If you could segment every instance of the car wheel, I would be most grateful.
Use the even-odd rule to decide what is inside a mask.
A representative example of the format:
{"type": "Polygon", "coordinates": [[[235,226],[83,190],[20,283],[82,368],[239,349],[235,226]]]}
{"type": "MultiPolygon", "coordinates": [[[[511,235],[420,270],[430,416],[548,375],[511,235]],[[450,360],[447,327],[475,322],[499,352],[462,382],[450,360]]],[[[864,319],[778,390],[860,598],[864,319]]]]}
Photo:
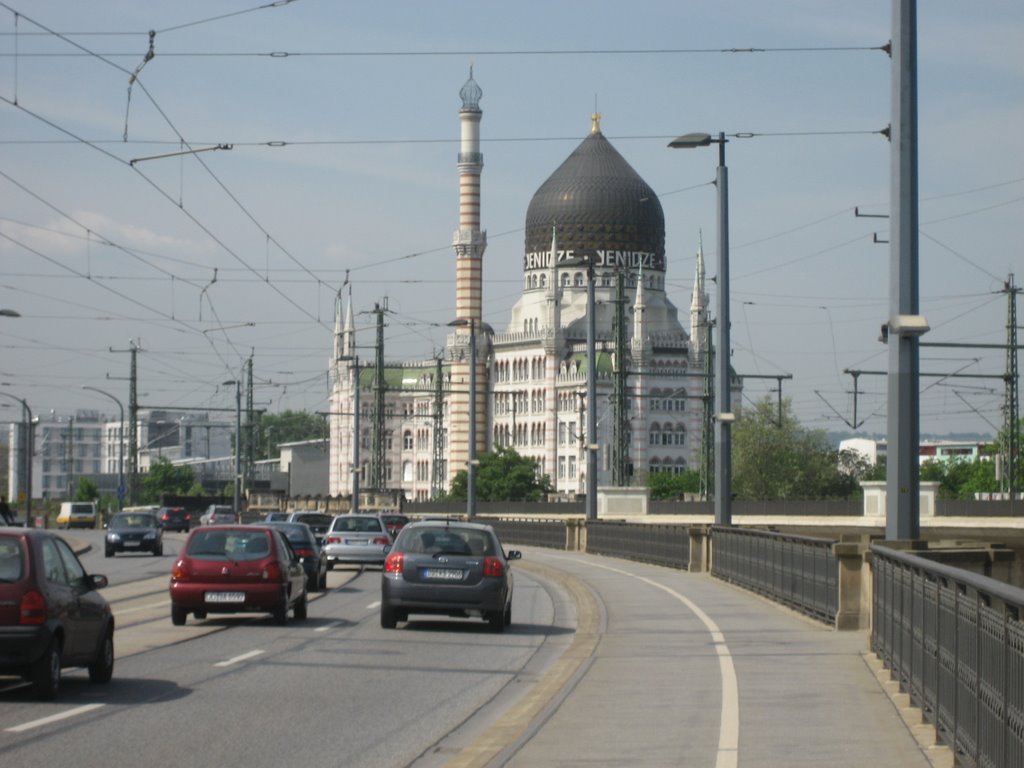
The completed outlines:
{"type": "Polygon", "coordinates": [[[334,567],[334,563],[332,561],[328,561],[326,566],[328,571],[332,571],[334,567]]]}
{"type": "Polygon", "coordinates": [[[37,699],[41,701],[50,701],[54,699],[60,684],[61,672],[61,648],[59,640],[54,638],[40,657],[31,666],[31,680],[33,691],[37,699]]]}
{"type": "Polygon", "coordinates": [[[382,628],[389,629],[394,629],[397,625],[397,618],[395,610],[388,606],[382,605],[380,611],[380,621],[382,628]]]}
{"type": "Polygon", "coordinates": [[[306,585],[306,589],[308,593],[313,593],[318,591],[318,580],[316,575],[311,575],[307,578],[306,585]]]}
{"type": "Polygon", "coordinates": [[[319,590],[324,592],[327,588],[327,577],[326,571],[320,575],[319,580],[319,590]]]}
{"type": "Polygon", "coordinates": [[[105,548],[104,553],[105,558],[109,558],[113,556],[113,550],[110,548],[105,548]]]}
{"type": "Polygon", "coordinates": [[[154,556],[162,557],[163,555],[163,548],[161,544],[160,546],[156,547],[153,551],[154,556]]]}
{"type": "Polygon", "coordinates": [[[105,684],[111,680],[114,666],[114,656],[113,629],[111,628],[104,635],[99,653],[94,661],[88,665],[89,679],[96,684],[105,684]]]}
{"type": "Polygon", "coordinates": [[[496,611],[488,615],[488,623],[491,631],[497,633],[503,633],[505,626],[505,613],[502,611],[496,611]]]}
{"type": "Polygon", "coordinates": [[[272,610],[272,617],[276,623],[283,626],[287,624],[288,620],[288,600],[287,596],[281,603],[272,610]]]}
{"type": "Polygon", "coordinates": [[[207,611],[198,610],[194,611],[194,615],[195,619],[199,620],[203,620],[207,618],[207,611]]]}
{"type": "Polygon", "coordinates": [[[307,617],[307,598],[305,593],[294,606],[294,618],[299,621],[304,621],[307,617]]]}
{"type": "Polygon", "coordinates": [[[176,626],[183,626],[186,622],[188,612],[183,608],[172,605],[171,614],[172,623],[176,626]]]}

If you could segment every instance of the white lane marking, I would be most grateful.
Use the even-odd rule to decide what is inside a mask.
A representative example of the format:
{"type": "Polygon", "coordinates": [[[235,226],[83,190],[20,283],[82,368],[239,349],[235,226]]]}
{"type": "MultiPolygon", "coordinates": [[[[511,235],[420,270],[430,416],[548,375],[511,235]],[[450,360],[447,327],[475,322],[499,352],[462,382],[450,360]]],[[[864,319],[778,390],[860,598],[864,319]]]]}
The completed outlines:
{"type": "Polygon", "coordinates": [[[621,569],[589,562],[588,565],[631,577],[664,591],[684,604],[701,621],[712,636],[719,662],[722,692],[718,751],[715,766],[719,768],[734,768],[738,765],[739,709],[738,681],[730,651],[721,631],[715,622],[698,606],[689,599],[676,591],[651,579],[621,569]]]}
{"type": "Polygon", "coordinates": [[[382,602],[378,600],[372,603],[367,606],[367,610],[372,610],[380,607],[382,602]]]}
{"type": "Polygon", "coordinates": [[[326,625],[319,627],[314,631],[318,633],[325,632],[342,625],[342,621],[334,621],[326,625]]]}
{"type": "Polygon", "coordinates": [[[247,653],[213,664],[217,667],[226,667],[245,660],[264,654],[266,652],[262,650],[254,650],[247,653]]]}
{"type": "Polygon", "coordinates": [[[156,608],[164,607],[170,604],[170,599],[159,602],[143,605],[132,608],[120,609],[114,609],[115,616],[128,613],[156,608]]]}
{"type": "Polygon", "coordinates": [[[53,715],[8,728],[5,731],[14,733],[26,731],[92,711],[105,706],[102,702],[78,707],[53,715]]]}

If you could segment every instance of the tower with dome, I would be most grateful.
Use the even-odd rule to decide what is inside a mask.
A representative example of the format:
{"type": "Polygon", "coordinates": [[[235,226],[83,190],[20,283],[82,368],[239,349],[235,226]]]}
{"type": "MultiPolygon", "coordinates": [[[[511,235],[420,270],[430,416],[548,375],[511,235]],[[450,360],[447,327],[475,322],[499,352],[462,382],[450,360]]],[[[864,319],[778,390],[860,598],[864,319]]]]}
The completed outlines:
{"type": "MultiPolygon", "coordinates": [[[[449,335],[444,359],[387,364],[385,486],[402,490],[408,500],[427,500],[447,490],[454,475],[467,464],[470,431],[475,432],[477,453],[508,446],[535,461],[560,495],[573,499],[586,491],[586,419],[596,417],[598,486],[641,485],[651,472],[674,472],[700,468],[709,364],[708,304],[702,251],[697,248],[689,316],[685,328],[665,288],[670,259],[666,255],[664,214],[658,196],[601,132],[601,115],[592,114],[589,134],[536,191],[527,207],[521,292],[504,327],[483,323],[481,303],[486,232],[481,229],[480,192],[484,159],[479,145],[482,91],[471,73],[460,92],[459,225],[454,234],[456,326],[449,335]],[[588,362],[586,341],[588,264],[592,268],[595,296],[596,414],[586,413],[588,362]],[[469,430],[469,377],[475,375],[477,401],[475,430],[469,430]],[[476,339],[476,371],[470,369],[469,339],[476,339]]],[[[338,307],[331,383],[331,494],[351,494],[356,386],[361,388],[359,472],[364,489],[372,442],[371,395],[376,373],[371,367],[358,371],[352,358],[354,326],[350,296],[347,305],[338,307]]]]}

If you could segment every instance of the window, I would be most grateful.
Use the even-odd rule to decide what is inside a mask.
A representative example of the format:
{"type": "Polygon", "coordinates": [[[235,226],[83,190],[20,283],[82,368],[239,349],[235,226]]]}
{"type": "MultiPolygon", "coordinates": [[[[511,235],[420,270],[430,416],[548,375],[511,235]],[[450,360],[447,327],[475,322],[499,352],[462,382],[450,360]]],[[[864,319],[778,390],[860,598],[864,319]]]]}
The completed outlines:
{"type": "Polygon", "coordinates": [[[413,436],[411,431],[406,431],[403,435],[403,450],[412,450],[414,446],[413,441],[413,436]]]}

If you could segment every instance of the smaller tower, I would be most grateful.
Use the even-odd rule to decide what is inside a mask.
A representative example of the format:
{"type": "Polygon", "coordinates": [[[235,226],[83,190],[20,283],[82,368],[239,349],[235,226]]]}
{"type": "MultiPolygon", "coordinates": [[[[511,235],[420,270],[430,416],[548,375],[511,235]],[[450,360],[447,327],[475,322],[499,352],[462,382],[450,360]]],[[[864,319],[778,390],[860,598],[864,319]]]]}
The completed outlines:
{"type": "Polygon", "coordinates": [[[699,241],[696,262],[694,284],[691,301],[691,320],[690,337],[692,358],[695,362],[701,360],[707,352],[706,345],[706,332],[708,321],[709,296],[705,290],[705,267],[702,243],[702,233],[699,232],[699,241]]]}

